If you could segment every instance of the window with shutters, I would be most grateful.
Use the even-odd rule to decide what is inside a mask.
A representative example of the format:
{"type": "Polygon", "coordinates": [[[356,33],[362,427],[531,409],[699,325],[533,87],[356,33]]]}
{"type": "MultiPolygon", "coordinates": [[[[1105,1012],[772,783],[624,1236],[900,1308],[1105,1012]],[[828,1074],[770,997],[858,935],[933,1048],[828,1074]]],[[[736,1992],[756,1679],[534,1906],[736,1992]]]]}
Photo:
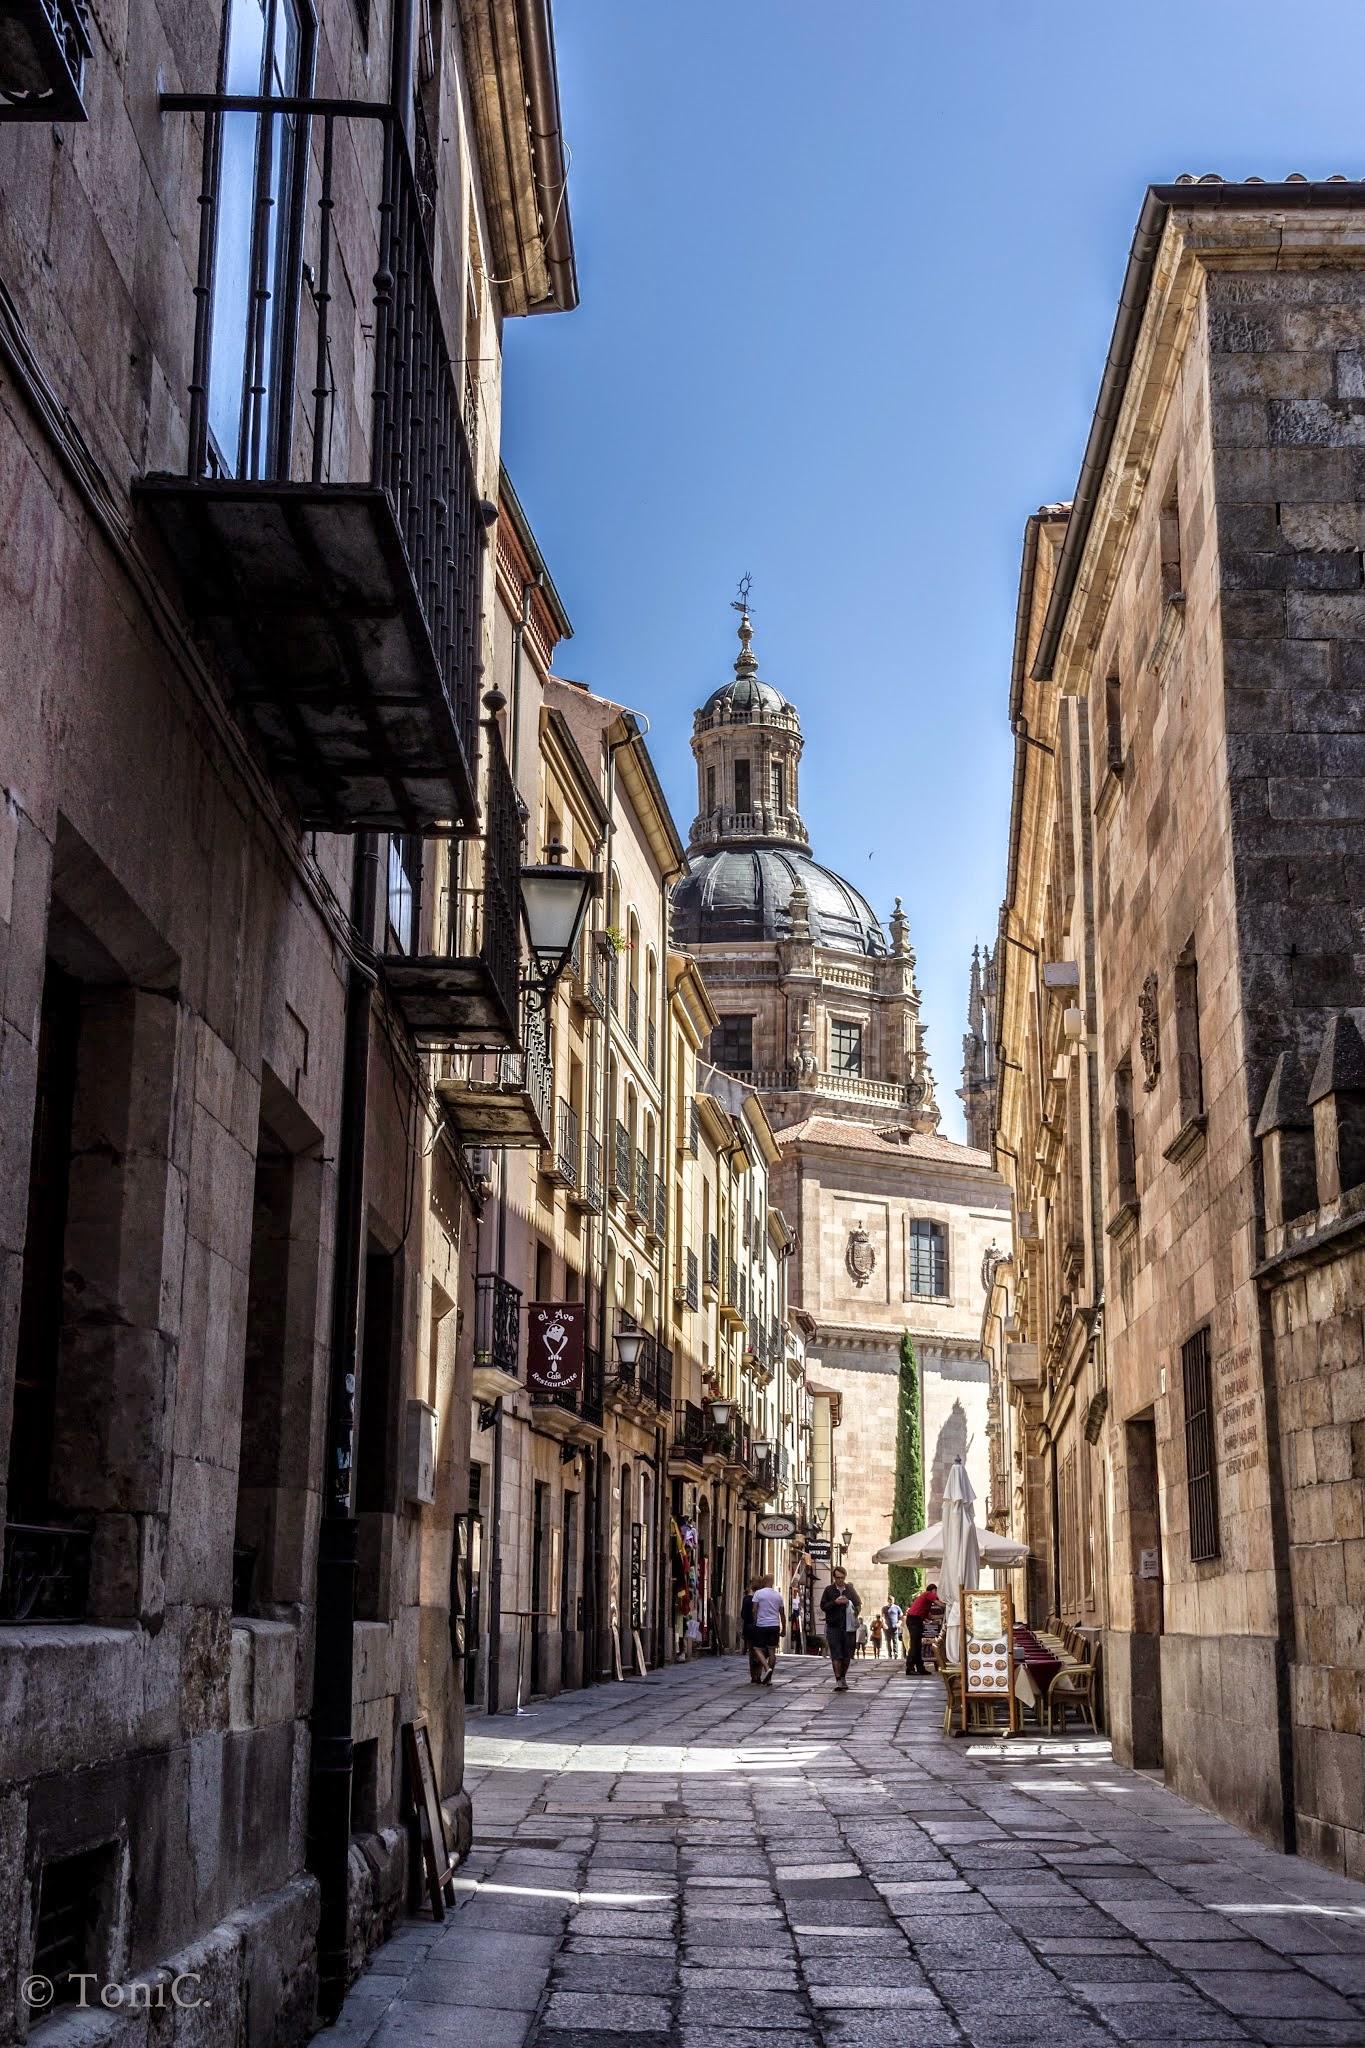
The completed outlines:
{"type": "Polygon", "coordinates": [[[1195,1332],[1181,1347],[1191,1559],[1196,1562],[1217,1559],[1221,1550],[1218,1510],[1211,1389],[1211,1350],[1208,1326],[1195,1332]]]}

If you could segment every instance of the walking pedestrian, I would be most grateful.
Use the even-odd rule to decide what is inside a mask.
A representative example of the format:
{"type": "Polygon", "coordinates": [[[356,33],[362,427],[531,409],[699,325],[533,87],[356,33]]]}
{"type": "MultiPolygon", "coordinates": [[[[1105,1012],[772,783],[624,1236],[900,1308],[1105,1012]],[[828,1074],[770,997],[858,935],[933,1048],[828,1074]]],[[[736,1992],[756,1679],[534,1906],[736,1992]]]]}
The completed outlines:
{"type": "Polygon", "coordinates": [[[761,1666],[754,1637],[755,1620],[753,1596],[759,1582],[756,1578],[746,1586],[741,1605],[740,1624],[741,1636],[748,1658],[750,1684],[761,1683],[761,1666]]]}
{"type": "Polygon", "coordinates": [[[759,1667],[758,1684],[772,1685],[785,1617],[784,1604],[774,1585],[772,1573],[759,1577],[751,1597],[752,1623],[751,1636],[759,1667]]]}
{"type": "Polygon", "coordinates": [[[861,1598],[850,1584],[844,1567],[836,1567],[821,1597],[821,1610],[826,1622],[826,1635],[836,1691],[847,1691],[847,1671],[855,1649],[861,1598]]]}
{"type": "Polygon", "coordinates": [[[892,1595],[883,1610],[883,1618],[885,1622],[887,1635],[888,1655],[895,1655],[895,1647],[899,1642],[904,1610],[892,1595]]]}
{"type": "Polygon", "coordinates": [[[911,1603],[906,1620],[907,1644],[906,1675],[927,1675],[923,1660],[923,1641],[925,1625],[938,1602],[936,1583],[931,1583],[911,1603]]]}
{"type": "Polygon", "coordinates": [[[874,1659],[880,1662],[885,1625],[881,1612],[873,1615],[870,1625],[870,1633],[874,1659]]]}

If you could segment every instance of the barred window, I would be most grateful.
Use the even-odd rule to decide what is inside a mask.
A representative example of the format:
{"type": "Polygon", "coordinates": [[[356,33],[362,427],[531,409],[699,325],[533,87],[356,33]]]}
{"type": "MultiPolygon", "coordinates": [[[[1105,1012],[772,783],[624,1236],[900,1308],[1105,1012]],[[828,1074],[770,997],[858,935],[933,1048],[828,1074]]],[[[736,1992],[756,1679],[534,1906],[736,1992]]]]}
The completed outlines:
{"type": "Polygon", "coordinates": [[[1182,1347],[1182,1364],[1191,1560],[1205,1561],[1217,1558],[1221,1551],[1211,1395],[1210,1329],[1206,1326],[1193,1334],[1182,1347]]]}
{"type": "Polygon", "coordinates": [[[831,1072],[861,1077],[863,1069],[863,1026],[858,1022],[834,1020],[830,1024],[831,1072]]]}
{"type": "Polygon", "coordinates": [[[921,1219],[911,1220],[909,1228],[909,1292],[915,1296],[942,1298],[948,1294],[946,1232],[940,1224],[921,1219]]]}

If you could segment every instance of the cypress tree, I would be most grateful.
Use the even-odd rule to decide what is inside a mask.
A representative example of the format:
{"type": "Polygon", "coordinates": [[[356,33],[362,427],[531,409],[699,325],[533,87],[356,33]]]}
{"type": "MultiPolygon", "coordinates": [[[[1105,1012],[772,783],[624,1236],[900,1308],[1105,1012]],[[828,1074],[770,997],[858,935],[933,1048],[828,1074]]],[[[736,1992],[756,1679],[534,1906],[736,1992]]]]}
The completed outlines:
{"type": "MultiPolygon", "coordinates": [[[[924,1527],[924,1498],[920,1376],[911,1335],[907,1330],[901,1338],[900,1351],[896,1460],[891,1533],[893,1542],[924,1527]]],[[[905,1608],[920,1588],[921,1572],[914,1566],[891,1566],[889,1573],[890,1595],[905,1608]]]]}

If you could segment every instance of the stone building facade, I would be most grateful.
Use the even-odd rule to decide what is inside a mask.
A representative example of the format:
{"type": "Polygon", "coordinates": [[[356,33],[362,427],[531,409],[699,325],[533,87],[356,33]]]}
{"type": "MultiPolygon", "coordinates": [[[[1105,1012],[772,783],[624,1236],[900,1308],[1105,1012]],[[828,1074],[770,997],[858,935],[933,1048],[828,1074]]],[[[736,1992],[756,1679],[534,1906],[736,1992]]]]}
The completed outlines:
{"type": "MultiPolygon", "coordinates": [[[[1100,404],[1031,659],[1030,681],[1086,727],[1092,800],[1072,829],[1093,833],[1095,1014],[1104,1260],[1103,1341],[1109,1550],[1105,1696],[1119,1754],[1162,1766],[1173,1785],[1275,1840],[1359,1869],[1359,1589],[1353,1569],[1363,1494],[1354,1459],[1349,1232],[1336,1237],[1354,1178],[1353,1048],[1339,1014],[1361,1002],[1357,859],[1361,850],[1359,345],[1365,326],[1360,187],[1344,182],[1240,185],[1187,181],[1149,193],[1135,240],[1100,404]]],[[[1031,1256],[1017,1214],[1013,1265],[1031,1256]]]]}
{"type": "Polygon", "coordinates": [[[900,1341],[908,1329],[920,1358],[928,1512],[956,1453],[964,1453],[979,1494],[988,1489],[987,1368],[979,1353],[983,1254],[1007,1232],[1007,1197],[986,1153],[940,1135],[907,920],[898,901],[886,932],[858,891],[813,859],[799,807],[800,721],[796,708],[759,674],[750,618],[743,612],[734,678],[711,694],[693,720],[699,803],[689,842],[690,872],[673,891],[673,937],[700,961],[719,1020],[711,1042],[713,1060],[756,1091],[778,1137],[775,1196],[796,1237],[789,1292],[809,1324],[807,1374],[842,1417],[828,1479],[835,1497],[810,1502],[836,1541],[848,1530],[847,1565],[867,1598],[886,1598],[886,1574],[870,1557],[888,1538],[893,1490],[900,1341]]]}
{"type": "MultiPolygon", "coordinates": [[[[476,1026],[517,1055],[516,829],[499,737],[481,723],[481,674],[492,655],[484,560],[497,479],[501,319],[574,303],[568,212],[530,200],[562,183],[548,10],[450,7],[417,39],[413,11],[230,3],[93,19],[83,90],[54,121],[0,122],[0,483],[7,533],[0,559],[0,986],[0,1448],[7,1491],[0,1613],[0,2040],[30,2030],[19,1982],[49,1966],[65,2000],[73,1970],[122,1981],[179,1965],[197,1971],[219,2035],[258,2044],[306,2036],[401,1909],[407,1868],[400,1730],[424,1715],[457,1842],[469,1837],[451,1535],[466,1494],[477,1190],[428,1053],[476,1026]],[[260,107],[226,114],[217,100],[223,78],[260,107]],[[394,336],[424,334],[420,370],[394,336]]],[[[163,2014],[165,2038],[198,2037],[203,2011],[163,2014]]]]}

